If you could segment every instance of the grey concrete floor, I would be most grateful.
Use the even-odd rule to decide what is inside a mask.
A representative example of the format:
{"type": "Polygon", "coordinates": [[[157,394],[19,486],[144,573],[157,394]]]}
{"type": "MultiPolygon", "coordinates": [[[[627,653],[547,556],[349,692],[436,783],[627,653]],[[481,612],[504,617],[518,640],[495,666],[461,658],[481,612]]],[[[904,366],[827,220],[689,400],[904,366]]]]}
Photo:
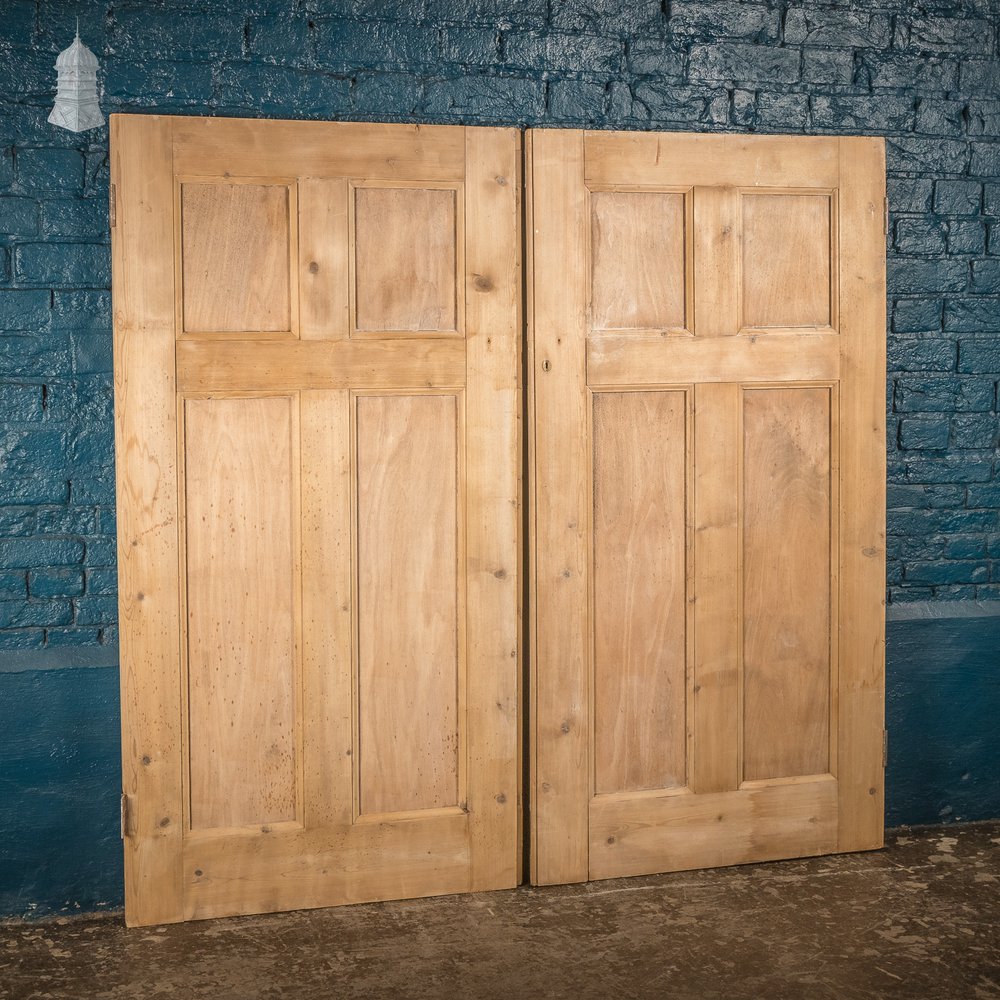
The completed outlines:
{"type": "Polygon", "coordinates": [[[767,1000],[890,997],[917,1000],[986,1000],[1000,997],[1000,823],[892,831],[882,852],[545,888],[378,904],[129,930],[118,916],[0,924],[0,996],[5,1000],[68,998],[75,1000],[297,1000],[365,998],[503,998],[713,998],[767,1000]]]}

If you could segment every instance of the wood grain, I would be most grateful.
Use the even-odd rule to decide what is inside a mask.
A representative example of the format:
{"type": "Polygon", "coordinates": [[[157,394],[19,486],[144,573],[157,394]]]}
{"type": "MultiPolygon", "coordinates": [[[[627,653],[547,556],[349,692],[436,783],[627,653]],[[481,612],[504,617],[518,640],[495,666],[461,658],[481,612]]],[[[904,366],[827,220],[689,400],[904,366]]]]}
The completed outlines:
{"type": "Polygon", "coordinates": [[[390,396],[361,396],[357,399],[358,665],[360,780],[360,813],[368,814],[437,808],[459,803],[459,672],[461,668],[457,566],[459,533],[458,402],[454,395],[390,396]]]}
{"type": "Polygon", "coordinates": [[[130,927],[182,920],[182,744],[181,723],[177,449],[177,411],[173,361],[174,326],[173,180],[171,174],[171,119],[112,115],[110,127],[112,179],[117,193],[117,224],[112,229],[116,469],[122,726],[123,792],[128,796],[129,824],[125,841],[125,918],[130,927]]]}
{"type": "Polygon", "coordinates": [[[292,330],[290,275],[290,194],[287,185],[234,184],[221,181],[214,183],[185,183],[181,185],[182,314],[184,332],[279,332],[292,330]]]}
{"type": "Polygon", "coordinates": [[[355,325],[357,331],[435,331],[446,332],[458,330],[458,291],[456,279],[456,245],[458,237],[456,190],[446,189],[363,187],[354,189],[355,259],[354,263],[355,325]]]}
{"type": "Polygon", "coordinates": [[[592,324],[595,329],[683,329],[686,325],[686,294],[685,197],[683,193],[653,192],[599,191],[591,193],[591,244],[592,324]]]}
{"type": "Polygon", "coordinates": [[[588,802],[591,790],[589,666],[588,566],[590,545],[590,449],[586,433],[589,404],[586,385],[587,214],[583,172],[583,133],[565,130],[536,130],[532,136],[532,313],[528,322],[532,346],[532,419],[534,436],[531,493],[533,642],[531,683],[533,687],[532,882],[543,884],[583,881],[588,877],[588,802]]]}
{"type": "Polygon", "coordinates": [[[601,793],[684,786],[687,782],[686,740],[687,634],[686,564],[687,560],[686,403],[685,392],[618,392],[593,395],[594,501],[593,627],[594,631],[594,751],[595,791],[601,793]]]}
{"type": "Polygon", "coordinates": [[[881,739],[884,722],[885,620],[885,311],[885,241],[882,226],[885,185],[885,150],[882,138],[840,139],[842,181],[839,231],[852,237],[842,249],[840,315],[844,376],[841,386],[840,421],[840,488],[841,492],[840,547],[839,726],[837,771],[839,782],[839,850],[868,850],[882,845],[884,821],[884,773],[881,760],[881,739]]]}
{"type": "Polygon", "coordinates": [[[747,193],[741,198],[742,224],[743,325],[756,328],[781,327],[825,327],[831,325],[831,203],[828,195],[747,193]]]}
{"type": "Polygon", "coordinates": [[[301,178],[297,184],[299,213],[299,241],[300,337],[304,340],[345,340],[350,332],[349,283],[349,214],[350,185],[346,178],[310,178],[301,178]]]}
{"type": "Polygon", "coordinates": [[[468,802],[471,845],[471,886],[473,890],[516,885],[521,879],[522,781],[521,755],[523,714],[521,710],[522,483],[521,366],[522,311],[521,135],[512,129],[470,129],[467,133],[467,160],[465,193],[467,348],[466,435],[466,507],[467,587],[470,622],[482,623],[468,630],[467,734],[469,763],[468,802]]]}
{"type": "Polygon", "coordinates": [[[293,520],[297,516],[293,400],[287,397],[186,400],[184,411],[184,453],[186,545],[186,615],[189,736],[190,826],[194,830],[296,820],[297,782],[297,551],[293,520]]]}
{"type": "Polygon", "coordinates": [[[745,390],[743,394],[743,698],[743,778],[751,780],[826,773],[829,769],[831,650],[831,568],[830,389],[801,387],[745,390]]]}
{"type": "Polygon", "coordinates": [[[228,340],[181,341],[176,345],[178,389],[189,392],[236,391],[243,389],[349,389],[459,387],[465,385],[465,347],[459,340],[415,340],[401,341],[360,341],[330,340],[281,342],[228,340]]]}

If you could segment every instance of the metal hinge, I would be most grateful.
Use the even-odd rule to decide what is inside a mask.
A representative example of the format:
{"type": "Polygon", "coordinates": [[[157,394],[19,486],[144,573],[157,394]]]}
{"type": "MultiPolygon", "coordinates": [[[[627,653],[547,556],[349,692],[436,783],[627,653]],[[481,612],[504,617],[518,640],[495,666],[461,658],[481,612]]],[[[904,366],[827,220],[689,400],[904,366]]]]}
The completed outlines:
{"type": "Polygon", "coordinates": [[[888,199],[886,196],[884,199],[884,235],[888,235],[889,231],[889,204],[888,199]]]}
{"type": "Polygon", "coordinates": [[[109,212],[110,228],[115,228],[116,224],[116,185],[111,183],[109,193],[109,212]]]}
{"type": "Polygon", "coordinates": [[[882,764],[883,768],[887,768],[888,750],[888,732],[884,728],[882,738],[882,764]]]}
{"type": "Polygon", "coordinates": [[[129,812],[128,797],[124,790],[121,795],[120,806],[120,836],[122,840],[126,839],[128,832],[128,816],[129,812]]]}

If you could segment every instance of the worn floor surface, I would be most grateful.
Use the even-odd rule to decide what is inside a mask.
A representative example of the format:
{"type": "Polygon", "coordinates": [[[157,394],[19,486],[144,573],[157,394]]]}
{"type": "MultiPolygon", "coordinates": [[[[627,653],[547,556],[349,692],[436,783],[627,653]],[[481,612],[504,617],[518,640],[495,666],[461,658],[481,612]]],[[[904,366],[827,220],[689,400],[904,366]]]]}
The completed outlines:
{"type": "Polygon", "coordinates": [[[211,1000],[394,998],[425,1000],[475,998],[714,998],[763,1000],[891,997],[924,1000],[1000,998],[1000,823],[892,831],[882,852],[558,887],[380,904],[126,931],[120,917],[0,924],[0,998],[73,998],[77,1000],[211,1000]]]}

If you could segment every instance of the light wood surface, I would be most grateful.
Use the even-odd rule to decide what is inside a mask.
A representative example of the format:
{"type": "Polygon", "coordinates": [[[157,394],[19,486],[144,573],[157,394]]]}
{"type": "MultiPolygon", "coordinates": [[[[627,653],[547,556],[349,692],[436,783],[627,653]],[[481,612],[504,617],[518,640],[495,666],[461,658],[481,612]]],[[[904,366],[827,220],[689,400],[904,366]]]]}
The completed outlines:
{"type": "Polygon", "coordinates": [[[189,738],[190,828],[199,829],[269,823],[297,819],[297,594],[299,586],[294,527],[297,498],[293,399],[287,397],[185,400],[183,432],[187,665],[189,738]]]}
{"type": "Polygon", "coordinates": [[[602,793],[682,786],[687,783],[686,737],[687,615],[686,574],[687,526],[687,399],[684,391],[596,393],[593,397],[594,501],[593,530],[594,728],[595,792],[602,793]]]}
{"type": "Polygon", "coordinates": [[[743,260],[743,325],[750,327],[823,327],[831,325],[831,238],[830,199],[827,195],[782,193],[778,194],[746,193],[741,197],[743,260]]]}
{"type": "Polygon", "coordinates": [[[881,763],[881,743],[884,721],[885,476],[885,246],[883,223],[885,156],[883,141],[872,138],[841,139],[840,231],[845,237],[842,249],[840,327],[844,344],[840,410],[840,530],[839,737],[838,741],[839,843],[841,850],[863,850],[883,845],[884,773],[881,763]]]}
{"type": "Polygon", "coordinates": [[[458,563],[459,509],[458,400],[452,395],[360,396],[356,403],[358,619],[359,779],[359,812],[373,814],[436,808],[458,804],[459,716],[459,650],[458,563]]]}
{"type": "Polygon", "coordinates": [[[179,588],[178,531],[177,424],[174,361],[175,319],[171,119],[112,116],[110,127],[112,176],[117,194],[117,221],[112,230],[116,469],[122,728],[123,793],[127,796],[128,826],[124,843],[126,921],[132,925],[161,923],[180,919],[183,904],[182,875],[183,822],[179,588]]]}
{"type": "Polygon", "coordinates": [[[128,922],[138,924],[515,885],[520,851],[518,398],[520,281],[519,136],[513,130],[113,117],[113,157],[119,190],[115,282],[119,500],[122,552],[123,761],[132,817],[126,841],[128,922]],[[365,289],[382,289],[389,266],[423,281],[416,298],[369,298],[387,324],[432,325],[431,330],[351,330],[352,278],[357,278],[353,195],[375,200],[378,217],[362,214],[365,289]],[[181,186],[209,194],[186,205],[204,224],[185,233],[181,186]],[[258,281],[254,269],[285,244],[282,266],[258,281]],[[393,251],[380,263],[373,258],[376,237],[393,251]],[[447,316],[434,318],[426,303],[447,302],[447,316]]]}
{"type": "Polygon", "coordinates": [[[213,183],[182,183],[180,217],[184,331],[254,332],[291,330],[290,288],[291,220],[296,210],[288,186],[217,182],[213,183]]]}
{"type": "Polygon", "coordinates": [[[456,190],[448,189],[378,187],[354,188],[354,261],[355,325],[357,331],[455,331],[458,312],[456,270],[458,230],[456,190]]]}
{"type": "Polygon", "coordinates": [[[831,572],[830,389],[801,387],[744,390],[743,397],[743,668],[744,700],[743,779],[753,780],[825,773],[829,770],[831,657],[831,572]]]}
{"type": "Polygon", "coordinates": [[[538,132],[531,139],[534,454],[533,468],[535,813],[532,836],[537,882],[555,882],[594,878],[875,847],[881,843],[882,609],[884,458],[875,438],[884,433],[884,263],[874,215],[884,189],[882,151],[874,141],[787,137],[538,132]],[[686,330],[606,329],[609,289],[619,290],[618,317],[675,292],[667,267],[657,290],[643,290],[661,261],[621,265],[656,232],[673,231],[677,214],[664,194],[680,190],[690,199],[692,320],[686,330]],[[694,401],[683,457],[693,488],[683,560],[657,558],[661,523],[679,500],[663,477],[668,443],[678,440],[675,414],[662,402],[637,420],[624,398],[668,399],[684,392],[694,401]],[[668,662],[688,708],[639,740],[607,724],[666,706],[659,668],[668,662]],[[679,627],[644,644],[665,614],[658,573],[683,578],[690,649],[676,650],[679,627]],[[604,211],[606,198],[619,209],[615,256],[603,246],[610,238],[579,220],[581,205],[604,211]],[[684,746],[687,762],[685,781],[657,766],[684,746]],[[580,720],[593,725],[594,739],[583,755],[573,737],[580,720]],[[581,439],[596,458],[591,467],[577,451],[581,439]],[[589,269],[593,304],[577,276],[589,269]],[[581,548],[595,553],[581,580],[581,548]],[[625,223],[622,205],[646,204],[625,223]],[[617,565],[613,585],[601,578],[617,565]]]}
{"type": "Polygon", "coordinates": [[[597,329],[683,329],[686,325],[686,257],[685,195],[679,192],[642,192],[596,191],[591,194],[591,236],[592,326],[597,329]]]}

